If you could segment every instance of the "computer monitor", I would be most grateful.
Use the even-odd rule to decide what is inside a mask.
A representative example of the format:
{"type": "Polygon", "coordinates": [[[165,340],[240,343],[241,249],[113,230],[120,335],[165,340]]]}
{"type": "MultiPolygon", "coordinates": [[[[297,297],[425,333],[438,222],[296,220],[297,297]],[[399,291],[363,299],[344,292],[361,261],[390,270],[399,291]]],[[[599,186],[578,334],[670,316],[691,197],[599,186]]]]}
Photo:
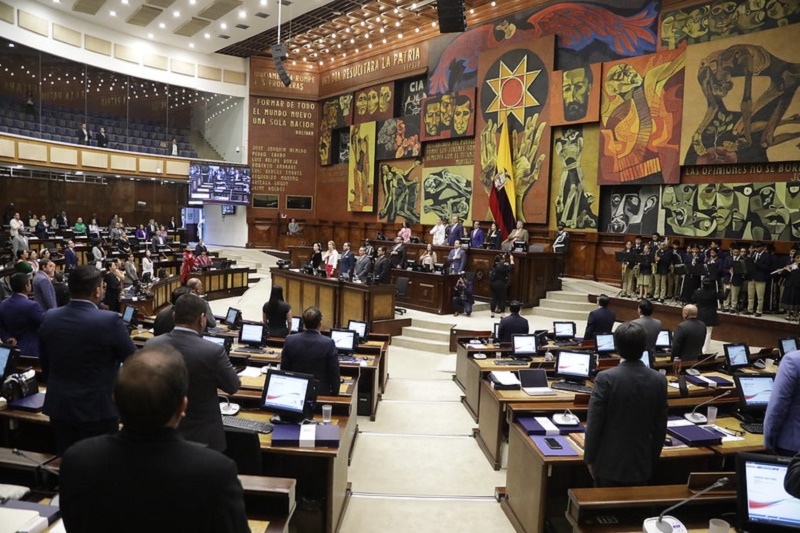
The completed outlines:
{"type": "Polygon", "coordinates": [[[413,259],[407,259],[406,258],[404,267],[408,270],[412,270],[415,266],[417,262],[413,259]]]}
{"type": "Polygon", "coordinates": [[[791,457],[749,453],[738,453],[736,457],[737,507],[738,529],[754,533],[775,533],[797,531],[800,526],[800,499],[792,497],[784,490],[784,482],[791,457]]]}
{"type": "Polygon", "coordinates": [[[461,248],[464,250],[468,250],[470,247],[470,241],[466,240],[462,240],[460,244],[461,248]]]}
{"type": "Polygon", "coordinates": [[[202,338],[208,341],[224,347],[227,353],[229,354],[232,346],[232,339],[229,337],[221,337],[210,335],[203,335],[202,338]]]}
{"type": "Polygon", "coordinates": [[[759,420],[763,420],[770,398],[775,378],[775,374],[749,374],[735,373],[734,380],[739,398],[739,411],[744,414],[759,420]]]}
{"type": "Polygon", "coordinates": [[[231,329],[235,329],[239,324],[241,320],[241,311],[235,308],[229,307],[227,311],[226,316],[224,321],[227,326],[231,329]]]}
{"type": "Polygon", "coordinates": [[[354,353],[357,345],[357,334],[355,331],[347,329],[331,329],[331,338],[334,342],[339,353],[351,354],[354,353]]]}
{"type": "Polygon", "coordinates": [[[525,252],[527,247],[527,243],[523,241],[514,241],[513,246],[513,252],[525,252]]]}
{"type": "Polygon", "coordinates": [[[133,306],[126,306],[124,310],[122,315],[122,319],[126,326],[134,326],[136,321],[136,314],[137,308],[133,306]]]}
{"type": "Polygon", "coordinates": [[[729,370],[734,370],[738,368],[746,367],[750,366],[749,356],[750,356],[748,344],[740,343],[738,344],[724,344],[723,347],[729,370]]]}
{"type": "Polygon", "coordinates": [[[607,356],[612,354],[616,352],[615,342],[613,333],[602,333],[600,334],[596,334],[595,338],[596,346],[596,350],[598,354],[607,356]]]}
{"type": "Polygon", "coordinates": [[[516,334],[512,336],[512,355],[514,359],[530,360],[537,352],[537,340],[536,335],[530,334],[516,334]]]}
{"type": "Polygon", "coordinates": [[[443,273],[444,269],[444,263],[434,263],[434,269],[433,267],[434,272],[441,273],[443,273]]]}
{"type": "Polygon", "coordinates": [[[576,327],[575,322],[553,322],[554,338],[557,340],[564,340],[571,339],[575,338],[576,332],[576,327]]]}
{"type": "Polygon", "coordinates": [[[19,355],[19,349],[11,345],[0,344],[0,376],[3,380],[10,374],[14,373],[19,355]]]}
{"type": "Polygon", "coordinates": [[[653,367],[654,359],[654,355],[649,352],[648,350],[644,350],[642,354],[641,359],[642,363],[647,367],[652,369],[653,367]]]}
{"type": "Polygon", "coordinates": [[[313,405],[317,398],[316,381],[313,375],[270,369],[267,375],[263,389],[260,408],[279,415],[282,422],[299,423],[306,419],[311,418],[311,412],[313,405]]]}
{"type": "Polygon", "coordinates": [[[352,320],[352,319],[348,321],[346,329],[351,330],[356,332],[358,336],[359,342],[366,342],[369,330],[369,326],[368,322],[362,321],[352,320]]]}
{"type": "Polygon", "coordinates": [[[562,351],[558,353],[556,361],[556,377],[571,382],[581,383],[591,378],[594,367],[594,363],[595,359],[594,354],[586,352],[574,352],[562,351]]]}
{"type": "Polygon", "coordinates": [[[301,317],[295,316],[293,316],[291,320],[291,324],[290,333],[297,333],[303,330],[301,317]]]}
{"type": "Polygon", "coordinates": [[[666,350],[671,349],[672,339],[672,334],[671,330],[661,330],[658,335],[656,340],[655,347],[661,350],[666,350]]]}
{"type": "Polygon", "coordinates": [[[500,323],[498,322],[493,324],[493,329],[492,338],[496,340],[500,339],[499,338],[499,329],[500,323]]]}
{"type": "Polygon", "coordinates": [[[798,350],[798,339],[794,337],[785,338],[779,339],[779,345],[778,345],[781,358],[788,353],[798,350]]]}
{"type": "Polygon", "coordinates": [[[258,323],[242,323],[239,338],[239,343],[242,344],[253,347],[259,347],[263,345],[264,341],[264,332],[265,328],[264,324],[258,323]]]}

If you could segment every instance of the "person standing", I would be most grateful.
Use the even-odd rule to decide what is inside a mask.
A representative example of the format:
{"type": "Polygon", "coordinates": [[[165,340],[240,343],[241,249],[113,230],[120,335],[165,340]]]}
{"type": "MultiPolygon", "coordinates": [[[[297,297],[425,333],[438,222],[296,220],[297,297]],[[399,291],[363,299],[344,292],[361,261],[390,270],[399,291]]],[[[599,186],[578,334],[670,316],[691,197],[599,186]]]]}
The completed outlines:
{"type": "Polygon", "coordinates": [[[669,277],[672,264],[672,249],[668,247],[665,239],[657,242],[654,259],[655,261],[653,276],[653,284],[652,295],[655,300],[663,304],[667,296],[667,281],[669,277]]]}
{"type": "Polygon", "coordinates": [[[347,279],[351,279],[356,263],[356,258],[351,250],[351,246],[349,242],[345,242],[343,245],[343,251],[340,257],[340,275],[343,275],[347,279]]]}
{"type": "Polygon", "coordinates": [[[557,225],[557,229],[552,246],[554,253],[565,254],[568,252],[569,246],[569,234],[565,228],[565,224],[563,221],[559,221],[557,225]]]}
{"type": "Polygon", "coordinates": [[[660,456],[666,434],[668,408],[666,377],[642,364],[641,358],[647,344],[645,328],[635,322],[627,322],[619,325],[614,334],[617,351],[623,360],[618,366],[599,373],[594,382],[594,387],[589,404],[586,428],[584,458],[596,487],[631,486],[646,485],[650,480],[660,456]]]}
{"type": "Polygon", "coordinates": [[[644,328],[646,335],[646,348],[651,354],[655,353],[655,346],[657,338],[661,330],[662,325],[660,320],[652,318],[654,308],[653,304],[647,299],[641,299],[638,306],[638,310],[639,318],[632,321],[639,324],[644,328]]]}
{"type": "Polygon", "coordinates": [[[287,337],[281,355],[281,370],[312,374],[319,383],[318,394],[326,396],[338,396],[340,387],[340,370],[335,343],[331,338],[323,336],[319,330],[322,318],[322,314],[318,307],[309,307],[302,314],[305,331],[287,337]]]}
{"type": "Polygon", "coordinates": [[[201,336],[206,327],[206,302],[195,294],[186,294],[178,298],[174,305],[174,313],[175,327],[171,332],[152,338],[145,343],[146,348],[159,348],[167,345],[177,350],[183,357],[189,375],[188,404],[185,417],[178,426],[180,433],[188,440],[208,445],[212,449],[222,451],[226,449],[224,430],[221,419],[217,388],[228,394],[233,394],[239,390],[241,383],[223,346],[205,340],[201,336]]]}
{"type": "Polygon", "coordinates": [[[57,451],[60,455],[75,442],[88,437],[118,431],[118,416],[112,400],[112,388],[120,363],[136,350],[126,328],[118,314],[98,309],[104,293],[101,272],[90,264],[76,268],[70,275],[69,286],[71,301],[63,307],[54,309],[47,313],[39,330],[40,348],[39,360],[47,387],[43,412],[49,417],[56,440],[57,451]]]}
{"type": "Polygon", "coordinates": [[[336,250],[334,241],[330,240],[328,243],[328,247],[323,259],[326,275],[329,278],[335,277],[340,255],[338,251],[336,250]]]}
{"type": "Polygon", "coordinates": [[[448,245],[452,246],[456,241],[460,241],[464,236],[464,229],[462,224],[462,220],[458,216],[454,215],[452,218],[452,222],[449,227],[449,231],[447,234],[447,241],[448,245]]]}
{"type": "Polygon", "coordinates": [[[390,261],[392,268],[404,268],[407,252],[407,250],[404,244],[403,238],[399,236],[395,238],[395,244],[390,253],[390,261]]]}
{"type": "Polygon", "coordinates": [[[97,146],[103,148],[107,148],[109,143],[109,139],[105,132],[105,130],[102,126],[97,134],[94,135],[97,146]]]}
{"type": "Polygon", "coordinates": [[[459,274],[464,271],[466,263],[466,251],[461,248],[460,239],[453,242],[453,249],[449,252],[448,259],[449,265],[448,272],[452,274],[459,274]]]}
{"type": "Polygon", "coordinates": [[[755,245],[755,252],[753,256],[754,269],[752,279],[748,284],[748,306],[746,314],[758,317],[762,316],[764,305],[764,299],[766,295],[766,284],[770,277],[771,267],[771,258],[769,252],[765,251],[765,247],[763,242],[757,242],[755,245]]]}
{"type": "Polygon", "coordinates": [[[379,246],[377,253],[377,258],[374,267],[373,279],[376,284],[386,284],[390,283],[391,271],[391,265],[389,260],[386,256],[386,246],[379,246]]]}
{"type": "Polygon", "coordinates": [[[33,278],[33,286],[34,300],[40,304],[45,311],[56,308],[57,304],[55,290],[53,286],[52,279],[55,273],[55,263],[48,259],[44,259],[40,261],[40,268],[33,278]]]}
{"type": "Polygon", "coordinates": [[[10,230],[10,234],[12,242],[12,256],[16,257],[19,250],[28,250],[28,241],[26,235],[25,223],[21,220],[18,211],[9,222],[10,230]]]}
{"type": "Polygon", "coordinates": [[[76,136],[78,145],[88,145],[90,138],[90,134],[85,123],[82,123],[80,128],[77,132],[76,136]]]}
{"type": "Polygon", "coordinates": [[[706,324],[698,318],[698,310],[696,306],[692,304],[688,304],[683,307],[682,312],[683,321],[676,327],[673,337],[671,354],[673,359],[679,359],[683,362],[690,361],[697,361],[702,355],[704,351],[703,347],[706,337],[706,324]]]}
{"type": "Polygon", "coordinates": [[[488,233],[486,237],[486,244],[488,249],[497,250],[501,248],[502,235],[500,231],[499,231],[495,222],[492,222],[488,233]]]}
{"type": "Polygon", "coordinates": [[[528,334],[530,325],[527,320],[519,314],[521,309],[521,303],[514,301],[509,305],[510,312],[509,316],[502,318],[499,324],[498,331],[498,342],[503,343],[512,342],[514,334],[528,334]]]}
{"type": "Polygon", "coordinates": [[[514,256],[506,252],[495,256],[494,262],[492,268],[489,273],[490,289],[492,295],[490,303],[491,317],[494,318],[496,313],[502,315],[504,314],[508,295],[508,291],[514,266],[514,256]]]}
{"type": "Polygon", "coordinates": [[[272,285],[270,298],[264,305],[262,309],[262,322],[268,326],[269,336],[272,337],[285,338],[289,335],[292,316],[291,313],[291,305],[284,300],[282,286],[278,285],[272,285]]]}
{"type": "Polygon", "coordinates": [[[118,259],[115,258],[108,261],[107,272],[104,277],[105,287],[105,295],[103,299],[103,304],[110,310],[116,312],[120,312],[120,300],[122,291],[124,275],[119,269],[118,259]]]}
{"type": "Polygon", "coordinates": [[[787,354],[781,359],[769,401],[764,421],[764,447],[768,450],[787,456],[793,455],[800,452],[800,351],[795,351],[787,354]]]}
{"type": "Polygon", "coordinates": [[[407,221],[403,221],[401,228],[398,232],[397,237],[401,238],[404,243],[410,242],[411,237],[412,233],[407,221]]]}
{"type": "Polygon", "coordinates": [[[473,248],[479,248],[483,246],[484,240],[485,235],[483,230],[481,229],[479,221],[475,220],[473,224],[473,228],[470,234],[470,246],[473,248]]]}
{"type": "Polygon", "coordinates": [[[0,341],[18,347],[22,355],[39,356],[39,342],[38,331],[45,317],[45,311],[38,303],[29,299],[28,295],[32,289],[30,275],[22,273],[14,273],[10,279],[10,284],[13,294],[0,303],[0,341]]]}
{"type": "MultiPolygon", "coordinates": [[[[628,297],[635,298],[635,260],[621,262],[622,286],[621,297],[628,297]]],[[[630,257],[635,257],[635,252],[632,241],[628,240],[625,243],[624,253],[630,254],[630,257]]]]}
{"type": "Polygon", "coordinates": [[[725,294],[722,292],[718,292],[715,280],[707,277],[702,282],[702,287],[695,292],[690,301],[697,306],[697,317],[706,327],[706,332],[705,339],[702,350],[704,354],[711,353],[711,339],[713,328],[719,324],[718,311],[718,304],[725,300],[725,294]]]}
{"type": "Polygon", "coordinates": [[[611,333],[616,320],[616,315],[613,310],[607,309],[611,299],[605,294],[601,294],[597,299],[598,308],[589,313],[587,321],[587,326],[584,335],[584,340],[594,340],[598,333],[611,333]]]}
{"type": "Polygon", "coordinates": [[[72,240],[68,240],[65,247],[64,251],[65,271],[68,272],[78,267],[78,259],[75,251],[74,250],[74,243],[72,240]]]}
{"type": "Polygon", "coordinates": [[[437,262],[437,254],[433,249],[431,244],[428,244],[424,252],[419,258],[419,262],[423,267],[427,271],[433,271],[434,267],[437,262]]]}
{"type": "Polygon", "coordinates": [[[445,221],[443,217],[439,217],[437,223],[429,232],[432,236],[432,244],[435,246],[441,246],[445,245],[446,241],[446,226],[445,221]]]}
{"type": "Polygon", "coordinates": [[[367,282],[370,273],[372,269],[372,259],[366,252],[366,248],[363,246],[359,248],[359,254],[355,262],[354,277],[358,279],[363,283],[367,282]]]}
{"type": "Polygon", "coordinates": [[[300,230],[300,227],[295,218],[292,218],[290,222],[288,223],[287,227],[288,235],[295,235],[299,234],[300,230]]]}
{"type": "Polygon", "coordinates": [[[782,273],[786,278],[783,293],[781,299],[781,307],[787,311],[785,319],[788,321],[794,321],[798,320],[800,309],[800,253],[795,253],[792,263],[786,266],[782,269],[782,273]]]}

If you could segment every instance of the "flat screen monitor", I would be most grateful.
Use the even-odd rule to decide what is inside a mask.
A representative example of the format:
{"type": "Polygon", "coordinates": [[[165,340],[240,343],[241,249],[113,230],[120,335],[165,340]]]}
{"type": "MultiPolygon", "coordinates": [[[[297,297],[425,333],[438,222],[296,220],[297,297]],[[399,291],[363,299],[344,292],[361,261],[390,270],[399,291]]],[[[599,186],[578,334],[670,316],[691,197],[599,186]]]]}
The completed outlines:
{"type": "Polygon", "coordinates": [[[648,350],[644,350],[642,354],[641,359],[642,363],[647,367],[649,368],[653,368],[653,360],[654,356],[648,350]]]}
{"type": "Polygon", "coordinates": [[[302,322],[300,317],[294,316],[293,316],[291,320],[291,326],[290,333],[297,333],[301,331],[302,331],[302,322]]]}
{"type": "Polygon", "coordinates": [[[189,203],[194,205],[197,201],[206,204],[223,204],[227,206],[242,205],[249,205],[251,192],[251,170],[249,166],[215,162],[207,162],[197,161],[191,163],[189,167],[189,203]]]}
{"type": "Polygon", "coordinates": [[[226,353],[230,353],[232,343],[232,339],[223,337],[219,337],[211,335],[204,335],[201,337],[205,340],[221,346],[225,348],[226,353]]]}
{"type": "Polygon", "coordinates": [[[493,331],[492,338],[496,340],[499,339],[499,329],[500,323],[498,322],[493,324],[493,331]]]}
{"type": "Polygon", "coordinates": [[[748,344],[740,343],[738,344],[724,344],[723,347],[728,366],[731,369],[746,367],[750,366],[749,356],[750,356],[748,344]]]}
{"type": "Polygon", "coordinates": [[[434,263],[434,272],[442,273],[444,270],[444,263],[434,263]]]}
{"type": "Polygon", "coordinates": [[[595,336],[596,345],[596,349],[599,354],[608,355],[616,352],[615,342],[613,333],[602,333],[595,336]]]}
{"type": "Polygon", "coordinates": [[[792,497],[784,490],[784,482],[788,469],[790,458],[771,455],[747,453],[739,453],[736,458],[737,500],[738,529],[754,533],[775,533],[797,531],[800,526],[800,499],[792,497]]]}
{"type": "Polygon", "coordinates": [[[225,324],[231,328],[237,327],[240,321],[241,317],[241,311],[235,308],[229,307],[226,314],[225,321],[224,319],[225,324]]]}
{"type": "Polygon", "coordinates": [[[3,380],[10,374],[14,373],[15,367],[19,352],[19,350],[13,346],[10,345],[0,344],[0,373],[3,380]]]}
{"type": "Polygon", "coordinates": [[[512,336],[512,341],[513,357],[516,359],[529,359],[537,353],[537,339],[536,335],[528,334],[516,334],[512,336]]]}
{"type": "Polygon", "coordinates": [[[576,332],[576,326],[574,322],[553,322],[554,335],[555,339],[560,340],[571,339],[575,338],[576,332]]]}
{"type": "Polygon", "coordinates": [[[591,378],[595,359],[594,354],[586,352],[574,352],[562,351],[558,353],[556,363],[556,376],[567,381],[582,382],[591,378]]]}
{"type": "Polygon", "coordinates": [[[657,349],[666,350],[671,349],[672,338],[672,334],[671,330],[661,330],[658,335],[656,341],[655,345],[657,349]]]}
{"type": "Polygon", "coordinates": [[[357,344],[357,334],[355,331],[347,329],[331,329],[331,338],[335,344],[338,352],[343,353],[352,353],[355,351],[357,344]]]}
{"type": "Polygon", "coordinates": [[[516,252],[525,252],[527,247],[527,243],[523,241],[514,241],[513,246],[513,251],[516,252]]]}
{"type": "Polygon", "coordinates": [[[235,215],[236,213],[236,205],[224,204],[222,205],[221,206],[221,214],[224,215],[235,215]]]}
{"type": "Polygon", "coordinates": [[[239,343],[250,346],[259,347],[263,344],[264,338],[264,324],[242,323],[239,338],[239,343]]]}
{"type": "Polygon", "coordinates": [[[735,384],[739,397],[739,410],[748,414],[763,417],[769,402],[775,378],[775,374],[746,374],[738,373],[734,375],[735,384]]]}
{"type": "Polygon", "coordinates": [[[316,390],[315,379],[313,375],[270,369],[266,378],[261,401],[261,409],[279,414],[282,422],[300,422],[310,417],[313,404],[316,400],[316,390]]]}
{"type": "Polygon", "coordinates": [[[125,324],[129,326],[135,324],[136,311],[136,307],[132,306],[127,306],[124,310],[122,315],[122,319],[125,324]]]}
{"type": "Polygon", "coordinates": [[[368,336],[369,326],[367,322],[354,320],[350,319],[348,322],[346,329],[351,330],[356,332],[358,336],[359,342],[365,342],[368,336]]]}
{"type": "Polygon", "coordinates": [[[791,352],[798,350],[798,340],[794,336],[789,338],[785,338],[779,339],[779,348],[780,356],[782,357],[791,352]]]}

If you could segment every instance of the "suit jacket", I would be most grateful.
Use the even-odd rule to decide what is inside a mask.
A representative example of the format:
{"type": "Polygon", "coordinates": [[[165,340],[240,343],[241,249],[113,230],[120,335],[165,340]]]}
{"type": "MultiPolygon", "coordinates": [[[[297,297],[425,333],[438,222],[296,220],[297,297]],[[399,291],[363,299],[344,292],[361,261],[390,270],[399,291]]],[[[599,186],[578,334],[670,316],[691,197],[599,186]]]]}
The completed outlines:
{"type": "Polygon", "coordinates": [[[764,422],[764,445],[767,450],[774,450],[779,449],[795,452],[800,451],[800,350],[786,354],[781,360],[770,397],[764,422]]]}
{"type": "Polygon", "coordinates": [[[340,370],[336,347],[333,340],[324,336],[317,330],[306,330],[302,332],[290,335],[286,338],[281,356],[281,369],[283,370],[309,374],[313,374],[319,383],[318,394],[328,396],[338,396],[340,385],[340,370]]]}
{"type": "Polygon", "coordinates": [[[374,267],[374,271],[373,276],[376,283],[385,284],[390,283],[391,267],[388,257],[385,254],[383,257],[379,257],[376,261],[374,267]]]}
{"type": "Polygon", "coordinates": [[[673,258],[672,257],[673,253],[671,248],[666,248],[662,254],[659,249],[654,254],[656,264],[655,273],[660,275],[664,275],[669,274],[669,269],[672,264],[673,258]]]}
{"type": "Polygon", "coordinates": [[[48,311],[39,330],[40,346],[40,363],[47,387],[43,412],[53,419],[78,422],[108,420],[117,417],[117,411],[112,400],[113,383],[120,364],[126,357],[134,353],[136,349],[118,313],[100,310],[92,301],[72,299],[67,305],[48,311]]]}
{"type": "Polygon", "coordinates": [[[41,220],[37,222],[34,233],[40,239],[47,239],[47,224],[41,220]]]}
{"type": "Polygon", "coordinates": [[[108,137],[105,133],[101,133],[99,132],[95,134],[95,138],[98,147],[104,147],[104,148],[108,146],[108,137]]]}
{"type": "Polygon", "coordinates": [[[135,264],[131,262],[127,261],[124,264],[124,285],[133,285],[135,281],[138,281],[138,276],[135,264]]]}
{"type": "Polygon", "coordinates": [[[65,270],[70,271],[78,266],[78,260],[77,256],[75,252],[72,248],[67,247],[64,251],[65,261],[65,270]]]}
{"type": "Polygon", "coordinates": [[[719,322],[717,310],[717,303],[724,301],[725,297],[724,293],[718,293],[714,287],[709,289],[701,288],[692,295],[691,302],[696,304],[698,309],[698,319],[702,321],[705,325],[710,327],[717,326],[719,322]]]}
{"type": "Polygon", "coordinates": [[[478,248],[482,246],[484,241],[484,236],[485,236],[484,232],[481,228],[473,229],[470,234],[470,245],[474,248],[478,248]]]}
{"type": "Polygon", "coordinates": [[[463,272],[466,264],[466,258],[467,252],[462,249],[452,249],[449,254],[448,257],[449,266],[448,271],[451,273],[458,273],[463,272]],[[458,253],[458,258],[455,257],[458,253]]]}
{"type": "Polygon", "coordinates": [[[703,353],[703,347],[705,342],[706,332],[706,324],[697,318],[690,318],[680,323],[677,327],[673,335],[672,348],[672,357],[679,358],[683,361],[696,361],[703,353]]]}
{"type": "MultiPolygon", "coordinates": [[[[565,229],[564,231],[556,233],[552,246],[554,253],[567,253],[569,246],[569,234],[565,229]]],[[[524,240],[527,242],[527,239],[524,240]]]]}
{"type": "Polygon", "coordinates": [[[203,251],[208,252],[207,246],[203,245],[197,244],[194,250],[194,255],[197,256],[201,255],[203,251]]]}
{"type": "Polygon", "coordinates": [[[800,498],[800,452],[791,460],[784,482],[784,488],[788,493],[796,498],[800,498]]]}
{"type": "Polygon", "coordinates": [[[604,307],[598,307],[598,308],[589,313],[586,329],[584,335],[584,340],[593,340],[597,333],[606,333],[611,332],[616,321],[616,315],[614,311],[604,307]]]}
{"type": "Polygon", "coordinates": [[[395,249],[395,247],[389,252],[390,256],[390,262],[393,268],[402,268],[405,264],[407,252],[406,248],[401,242],[400,246],[395,249]]]}
{"type": "Polygon", "coordinates": [[[771,255],[767,252],[761,252],[760,254],[756,254],[757,259],[754,258],[755,270],[753,277],[753,281],[764,282],[770,279],[771,266],[771,255]]]}
{"type": "Polygon", "coordinates": [[[169,304],[161,310],[156,316],[153,326],[153,332],[154,336],[159,336],[172,331],[175,325],[173,312],[175,307],[171,304],[169,304]]]}
{"type": "Polygon", "coordinates": [[[340,263],[339,267],[341,273],[348,274],[352,273],[355,267],[356,261],[356,257],[351,250],[349,250],[342,253],[340,257],[340,263]]]}
{"type": "Polygon", "coordinates": [[[514,334],[529,334],[529,325],[528,320],[518,314],[513,313],[508,316],[501,319],[498,329],[499,342],[511,342],[514,334]]]}
{"type": "Polygon", "coordinates": [[[82,145],[87,145],[90,138],[89,130],[79,129],[76,132],[77,144],[82,145]]]}
{"type": "Polygon", "coordinates": [[[640,316],[640,317],[632,321],[641,325],[642,325],[646,333],[646,348],[652,355],[655,351],[655,346],[658,335],[662,328],[661,321],[657,319],[652,318],[652,316],[640,316]]]}
{"type": "Polygon", "coordinates": [[[363,256],[359,256],[356,260],[355,265],[354,276],[361,280],[362,282],[366,282],[369,274],[372,268],[372,261],[370,257],[366,254],[363,256]]]}
{"type": "Polygon", "coordinates": [[[250,531],[247,523],[242,487],[237,477],[237,469],[234,462],[220,453],[184,440],[175,429],[161,428],[153,432],[139,433],[124,429],[118,434],[90,438],[76,443],[65,453],[60,470],[61,515],[68,531],[134,533],[142,532],[163,533],[178,531],[244,533],[250,531]]]}
{"type": "Polygon", "coordinates": [[[152,247],[152,251],[157,252],[160,246],[164,246],[166,243],[162,236],[161,237],[156,235],[152,237],[151,243],[152,247]]]}
{"type": "Polygon", "coordinates": [[[188,440],[201,443],[219,451],[225,450],[225,438],[217,394],[217,388],[231,395],[240,389],[241,382],[232,365],[224,347],[203,339],[196,332],[183,328],[176,328],[170,332],[151,339],[146,343],[146,347],[170,345],[181,353],[187,366],[189,376],[188,405],[185,416],[181,421],[177,429],[188,440]]]}
{"type": "Polygon", "coordinates": [[[595,478],[627,483],[645,484],[652,476],[654,465],[658,462],[666,433],[667,414],[668,410],[666,378],[657,372],[644,366],[641,361],[623,361],[617,367],[601,372],[597,375],[589,405],[586,427],[584,461],[592,467],[595,478]]]}
{"type": "Polygon", "coordinates": [[[34,300],[40,304],[42,308],[46,311],[57,307],[55,292],[51,278],[41,270],[36,273],[33,279],[33,286],[34,300]]]}
{"type": "Polygon", "coordinates": [[[456,240],[461,240],[463,237],[463,229],[464,229],[462,224],[459,223],[450,227],[450,231],[447,237],[447,244],[452,247],[456,240]]]}
{"type": "Polygon", "coordinates": [[[39,345],[38,330],[44,319],[46,313],[38,303],[30,300],[24,295],[15,293],[0,303],[0,338],[4,342],[11,338],[15,339],[22,355],[39,356],[39,345]]]}

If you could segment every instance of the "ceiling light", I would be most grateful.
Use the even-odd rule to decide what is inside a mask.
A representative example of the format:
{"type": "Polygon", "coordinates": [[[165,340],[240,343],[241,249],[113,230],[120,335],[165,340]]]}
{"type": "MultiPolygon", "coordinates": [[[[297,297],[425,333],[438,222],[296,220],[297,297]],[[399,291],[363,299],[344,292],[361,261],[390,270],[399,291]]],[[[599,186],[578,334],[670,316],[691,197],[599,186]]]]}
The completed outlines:
{"type": "Polygon", "coordinates": [[[384,33],[385,32],[385,28],[382,27],[380,30],[380,33],[384,33]]]}
{"type": "Polygon", "coordinates": [[[203,38],[210,39],[211,36],[210,33],[205,33],[203,38]]]}
{"type": "Polygon", "coordinates": [[[220,25],[221,29],[225,30],[226,28],[227,30],[227,24],[223,22],[220,25]]]}
{"type": "Polygon", "coordinates": [[[115,17],[116,15],[116,11],[112,10],[111,11],[110,9],[109,14],[111,17],[115,17]]]}
{"type": "Polygon", "coordinates": [[[419,31],[419,27],[416,27],[415,29],[415,33],[419,33],[420,29],[419,31]]]}
{"type": "Polygon", "coordinates": [[[437,22],[435,21],[432,22],[432,27],[436,27],[437,26],[437,22]]]}
{"type": "Polygon", "coordinates": [[[367,26],[366,25],[365,21],[361,21],[360,25],[363,27],[367,26]]]}
{"type": "Polygon", "coordinates": [[[368,48],[372,49],[371,48],[373,47],[372,43],[369,43],[368,48]]]}
{"type": "Polygon", "coordinates": [[[148,37],[149,39],[153,39],[154,37],[153,33],[148,33],[148,37]]]}
{"type": "Polygon", "coordinates": [[[263,6],[267,6],[268,1],[266,0],[260,0],[260,4],[263,6]]]}
{"type": "Polygon", "coordinates": [[[189,0],[190,5],[194,5],[196,4],[196,0],[189,0]]]}
{"type": "Polygon", "coordinates": [[[395,24],[396,27],[400,27],[401,23],[400,21],[396,21],[395,24]]]}
{"type": "Polygon", "coordinates": [[[386,44],[387,41],[386,38],[383,38],[382,41],[383,44],[386,44]]]}
{"type": "Polygon", "coordinates": [[[495,7],[496,6],[496,2],[494,1],[492,1],[491,4],[492,7],[495,7]]]}
{"type": "Polygon", "coordinates": [[[12,48],[16,46],[15,45],[14,43],[9,43],[8,46],[12,48]]]}
{"type": "Polygon", "coordinates": [[[470,9],[470,14],[474,14],[474,9],[470,9]]]}
{"type": "Polygon", "coordinates": [[[129,4],[129,0],[121,0],[121,2],[123,5],[127,5],[129,4]]]}
{"type": "Polygon", "coordinates": [[[239,18],[243,18],[242,19],[246,18],[246,11],[244,10],[240,10],[239,13],[239,18]]]}
{"type": "Polygon", "coordinates": [[[195,44],[194,46],[194,43],[189,43],[189,47],[192,48],[194,48],[195,44]]]}
{"type": "Polygon", "coordinates": [[[159,22],[159,27],[160,29],[164,29],[166,27],[165,23],[161,22],[160,24],[159,22]]]}
{"type": "Polygon", "coordinates": [[[403,34],[401,33],[399,33],[398,36],[399,39],[402,39],[403,38],[403,34]]]}
{"type": "Polygon", "coordinates": [[[178,17],[180,17],[180,11],[176,10],[173,12],[173,16],[177,18],[178,17]]]}

